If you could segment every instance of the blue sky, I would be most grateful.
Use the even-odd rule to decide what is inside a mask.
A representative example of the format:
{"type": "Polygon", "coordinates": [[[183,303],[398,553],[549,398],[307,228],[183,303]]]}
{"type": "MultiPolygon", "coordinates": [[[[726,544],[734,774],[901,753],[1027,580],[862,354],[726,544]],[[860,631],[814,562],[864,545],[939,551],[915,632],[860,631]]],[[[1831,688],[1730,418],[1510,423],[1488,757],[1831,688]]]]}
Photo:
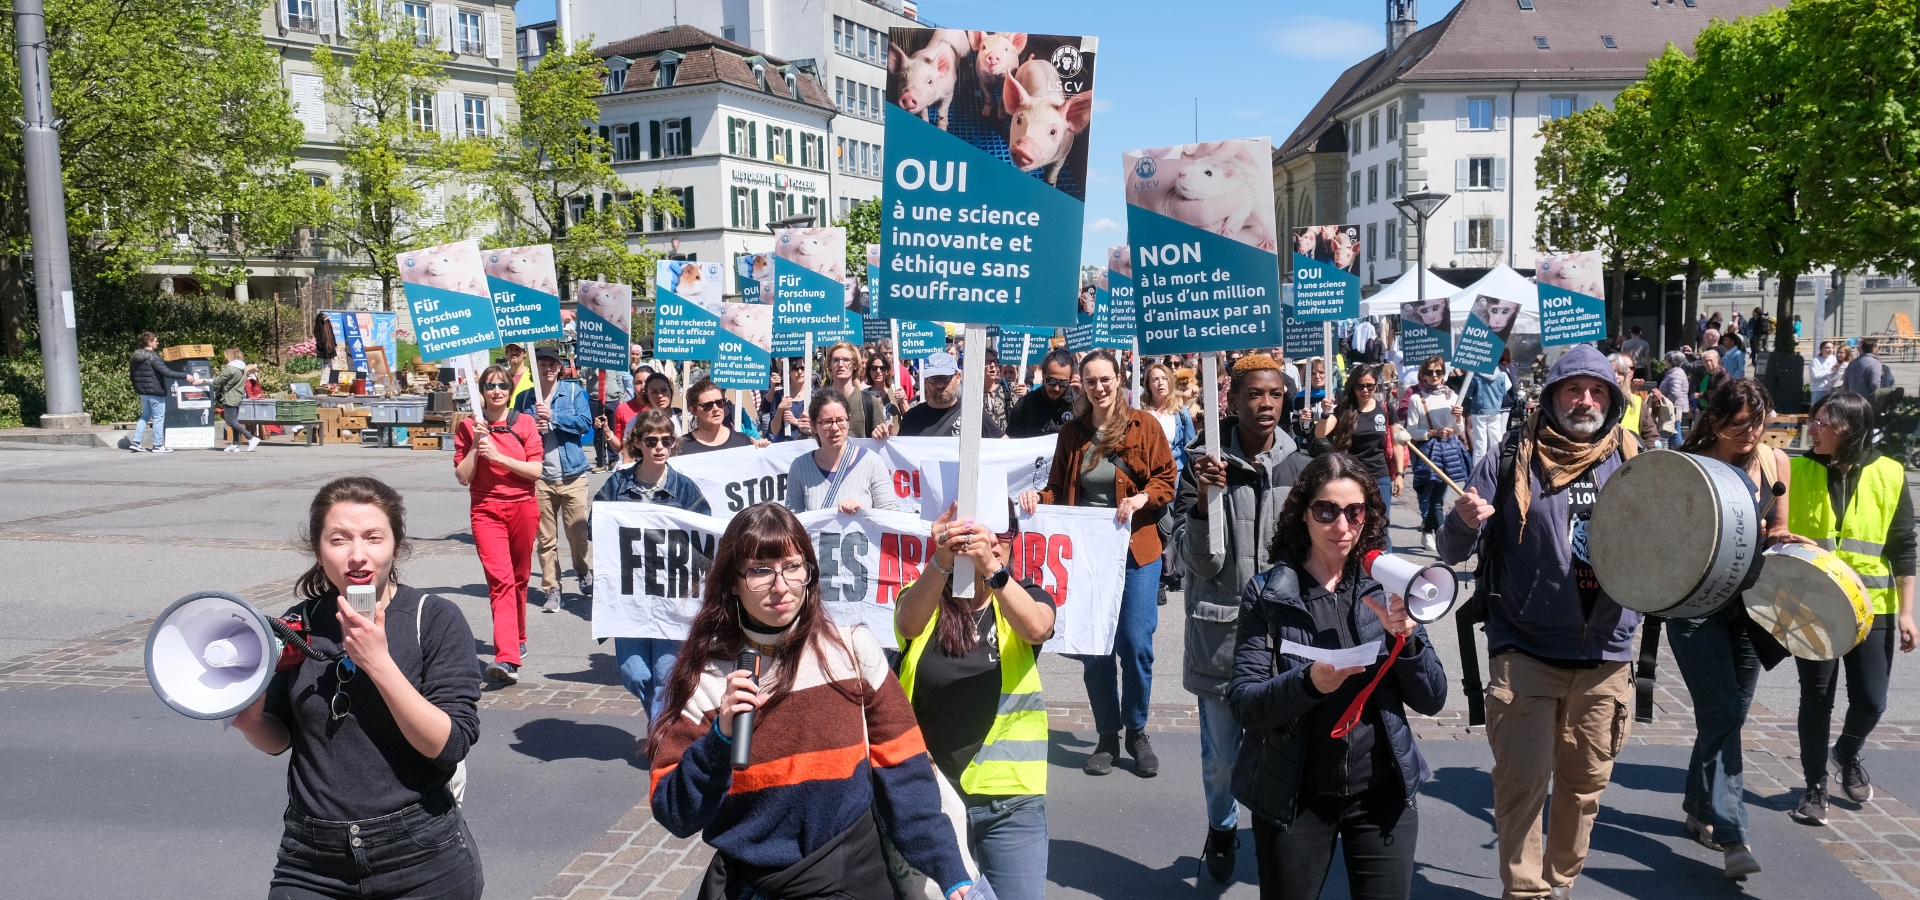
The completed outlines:
{"type": "MultiPolygon", "coordinates": [[[[1195,99],[1199,99],[1199,140],[1268,136],[1276,144],[1289,134],[1340,72],[1384,46],[1385,0],[1337,3],[1296,0],[1208,0],[1195,6],[1121,0],[920,0],[921,14],[944,27],[1097,36],[1101,42],[1097,65],[1083,262],[1101,264],[1108,246],[1124,242],[1126,218],[1119,173],[1121,152],[1195,140],[1195,99]],[[1176,7],[1198,15],[1172,14],[1176,7]]],[[[553,18],[554,0],[525,0],[516,9],[522,22],[553,18]]],[[[1459,0],[1430,0],[1418,6],[1422,25],[1436,22],[1455,6],[1459,0]]]]}

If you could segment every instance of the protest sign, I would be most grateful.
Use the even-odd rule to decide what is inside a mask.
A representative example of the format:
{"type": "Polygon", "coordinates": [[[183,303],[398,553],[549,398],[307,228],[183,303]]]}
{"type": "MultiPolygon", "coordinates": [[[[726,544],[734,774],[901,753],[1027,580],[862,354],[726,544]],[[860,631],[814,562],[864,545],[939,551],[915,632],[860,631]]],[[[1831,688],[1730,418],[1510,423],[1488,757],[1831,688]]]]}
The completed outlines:
{"type": "Polygon", "coordinates": [[[1462,327],[1449,362],[1453,366],[1466,371],[1489,375],[1493,374],[1522,310],[1522,303],[1482,294],[1476,297],[1469,311],[1467,320],[1462,327]]]}
{"type": "Polygon", "coordinates": [[[724,287],[720,279],[720,264],[689,261],[663,261],[656,267],[654,357],[662,359],[687,360],[713,360],[718,352],[716,342],[720,334],[724,287]]]}
{"type": "Polygon", "coordinates": [[[1437,355],[1446,356],[1450,348],[1452,327],[1448,296],[1442,295],[1401,304],[1399,319],[1403,358],[1411,365],[1437,355]]]}
{"type": "Polygon", "coordinates": [[[911,360],[922,359],[936,352],[944,352],[946,344],[946,332],[944,326],[937,322],[910,320],[899,320],[898,352],[900,360],[911,360]]]}
{"type": "Polygon", "coordinates": [[[773,257],[772,253],[754,253],[740,256],[736,262],[742,302],[772,304],[773,257]]]}
{"type": "Polygon", "coordinates": [[[1078,284],[1096,45],[1095,38],[1004,32],[992,33],[995,43],[1009,43],[1022,63],[989,82],[980,78],[980,52],[1005,53],[1007,47],[976,51],[965,31],[897,27],[890,32],[885,133],[889,168],[884,171],[879,282],[882,308],[893,318],[1053,327],[1073,321],[1071,294],[1078,284]]]}
{"type": "Polygon", "coordinates": [[[1138,335],[1139,313],[1129,247],[1125,245],[1109,247],[1105,286],[1107,293],[1107,336],[1111,343],[1104,346],[1131,348],[1138,335]]]}
{"type": "Polygon", "coordinates": [[[1283,337],[1282,352],[1287,359],[1297,361],[1320,355],[1323,351],[1323,327],[1321,323],[1308,321],[1294,316],[1292,306],[1283,306],[1283,337]]]}
{"type": "MultiPolygon", "coordinates": [[[[727,519],[696,514],[657,504],[595,502],[592,511],[595,585],[593,607],[593,636],[683,639],[702,602],[706,578],[727,519]]],[[[1020,537],[1009,554],[1008,566],[1015,578],[1032,581],[1054,598],[1057,608],[1055,635],[1042,649],[1057,653],[1100,655],[1111,653],[1130,533],[1107,510],[1047,506],[1022,520],[1020,537]]],[[[820,509],[799,516],[815,546],[822,604],[837,625],[866,624],[884,647],[897,647],[893,618],[901,590],[920,576],[932,554],[929,524],[908,513],[867,509],[851,515],[820,509]]]]}
{"type": "Polygon", "coordinates": [[[1066,348],[1069,352],[1082,353],[1107,345],[1105,320],[1109,312],[1110,299],[1101,285],[1105,280],[1107,271],[1102,268],[1080,287],[1076,309],[1075,324],[1062,329],[1066,348]]]}
{"type": "Polygon", "coordinates": [[[1359,225],[1295,226],[1291,234],[1294,269],[1294,302],[1297,316],[1308,321],[1331,321],[1358,317],[1360,295],[1359,264],[1362,250],[1359,225]]]}
{"type": "Polygon", "coordinates": [[[1543,346],[1553,346],[1579,343],[1603,339],[1607,334],[1603,280],[1603,263],[1600,253],[1596,250],[1569,253],[1539,258],[1536,264],[1536,279],[1540,307],[1539,312],[1543,346]]]}
{"type": "Polygon", "coordinates": [[[494,307],[497,326],[502,343],[529,343],[545,340],[560,340],[564,335],[560,311],[560,300],[552,244],[485,250],[485,269],[494,307]]]}
{"type": "Polygon", "coordinates": [[[1002,326],[998,328],[997,347],[998,358],[1001,364],[1023,364],[1035,364],[1048,352],[1054,330],[1049,328],[1031,328],[1015,326],[1002,326]]]}
{"type": "Polygon", "coordinates": [[[615,283],[583,280],[579,283],[576,294],[575,362],[580,367],[628,372],[630,365],[630,325],[632,310],[632,291],[630,286],[615,283]]]}
{"type": "Polygon", "coordinates": [[[1137,302],[1141,351],[1148,354],[1224,351],[1276,344],[1280,290],[1269,142],[1264,136],[1124,152],[1128,231],[1133,257],[1130,268],[1137,302]]]}
{"type": "Polygon", "coordinates": [[[476,242],[468,240],[402,253],[398,258],[398,266],[421,358],[437,360],[502,345],[482,256],[476,242]]]}
{"type": "MultiPolygon", "coordinates": [[[[788,474],[795,461],[816,448],[811,441],[786,441],[759,448],[744,447],[675,457],[672,468],[694,481],[716,514],[729,515],[756,503],[785,501],[788,474]]],[[[928,479],[940,479],[939,463],[958,460],[958,444],[950,438],[896,437],[881,442],[863,438],[851,442],[881,456],[888,466],[895,501],[905,511],[918,513],[928,479]]],[[[981,468],[1004,470],[1008,496],[1017,497],[1023,491],[1044,489],[1056,444],[1054,436],[1024,439],[986,441],[981,444],[981,468]]],[[[936,485],[933,491],[936,495],[951,495],[936,485]]]]}
{"type": "Polygon", "coordinates": [[[775,333],[839,333],[845,329],[845,314],[848,297],[844,284],[846,231],[843,227],[781,229],[776,233],[773,263],[774,282],[773,293],[774,314],[773,329],[775,333]]]}

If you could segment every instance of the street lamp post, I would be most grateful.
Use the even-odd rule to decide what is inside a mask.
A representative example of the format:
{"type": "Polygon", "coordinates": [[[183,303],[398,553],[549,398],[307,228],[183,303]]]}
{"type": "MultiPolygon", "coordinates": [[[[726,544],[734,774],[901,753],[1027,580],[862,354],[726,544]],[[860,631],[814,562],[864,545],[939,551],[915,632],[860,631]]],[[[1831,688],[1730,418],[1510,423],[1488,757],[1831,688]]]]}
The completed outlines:
{"type": "Polygon", "coordinates": [[[1405,195],[1393,201],[1402,214],[1413,221],[1416,227],[1417,248],[1416,281],[1416,298],[1418,306],[1424,306],[1424,277],[1426,273],[1424,254],[1427,241],[1425,236],[1428,219],[1450,198],[1448,194],[1432,192],[1424,188],[1419,192],[1405,195]]]}
{"type": "Polygon", "coordinates": [[[42,428],[82,428],[90,425],[90,416],[84,412],[80,383],[58,128],[51,101],[45,16],[41,0],[19,0],[14,9],[16,51],[21,77],[23,112],[23,155],[47,408],[39,423],[42,428]]]}

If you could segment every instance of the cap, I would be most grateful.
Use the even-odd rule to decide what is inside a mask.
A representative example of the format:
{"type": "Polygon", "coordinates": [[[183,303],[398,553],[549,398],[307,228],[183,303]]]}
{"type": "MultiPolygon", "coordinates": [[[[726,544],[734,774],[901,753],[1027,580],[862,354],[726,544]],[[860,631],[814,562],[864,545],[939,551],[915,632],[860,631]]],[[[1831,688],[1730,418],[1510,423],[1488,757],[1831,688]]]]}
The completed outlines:
{"type": "Polygon", "coordinates": [[[516,351],[525,352],[524,346],[518,343],[508,343],[502,348],[506,351],[516,351]]]}
{"type": "Polygon", "coordinates": [[[943,351],[934,353],[925,358],[922,371],[922,377],[952,376],[959,374],[960,370],[956,360],[952,354],[943,351]]]}
{"type": "Polygon", "coordinates": [[[535,352],[536,362],[546,361],[551,360],[557,364],[561,363],[561,357],[556,349],[547,347],[540,347],[535,352]]]}

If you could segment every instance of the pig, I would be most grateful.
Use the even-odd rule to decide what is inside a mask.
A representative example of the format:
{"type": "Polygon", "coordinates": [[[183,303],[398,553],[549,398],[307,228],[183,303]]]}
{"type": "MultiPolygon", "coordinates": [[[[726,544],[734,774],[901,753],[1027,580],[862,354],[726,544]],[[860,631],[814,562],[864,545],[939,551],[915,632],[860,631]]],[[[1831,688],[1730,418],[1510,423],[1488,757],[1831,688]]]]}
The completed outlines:
{"type": "Polygon", "coordinates": [[[1058,174],[1071,152],[1075,137],[1086,130],[1090,122],[1092,94],[1088,92],[1066,97],[1059,76],[1050,63],[1036,58],[1021,65],[1012,76],[1004,80],[1002,102],[1012,119],[1008,137],[1011,160],[1019,170],[1030,172],[1044,169],[1047,183],[1057,184],[1058,174]]]}
{"type": "Polygon", "coordinates": [[[1314,258],[1318,248],[1318,231],[1316,227],[1309,226],[1296,229],[1294,236],[1294,251],[1298,254],[1310,258],[1314,258]]]}
{"type": "Polygon", "coordinates": [[[631,294],[624,285],[591,281],[583,281],[578,284],[577,303],[606,321],[617,324],[627,322],[630,316],[631,294]]]}
{"type": "Polygon", "coordinates": [[[940,28],[926,47],[908,57],[897,44],[889,44],[888,67],[890,73],[898,77],[899,95],[894,102],[902,109],[916,116],[925,117],[938,108],[933,121],[943,131],[948,129],[959,61],[962,55],[970,49],[964,32],[940,28]]]}
{"type": "Polygon", "coordinates": [[[783,230],[776,242],[775,254],[839,281],[846,279],[846,266],[843,235],[830,228],[804,228],[783,230]]]}
{"type": "Polygon", "coordinates": [[[1026,46],[1027,38],[1026,33],[997,33],[969,30],[968,35],[974,63],[976,76],[982,98],[981,113],[982,118],[1002,118],[1007,111],[1000,105],[1005,77],[1013,70],[1026,46]]]}
{"type": "Polygon", "coordinates": [[[476,244],[469,240],[402,254],[400,269],[403,282],[482,296],[489,294],[476,244]]]}
{"type": "Polygon", "coordinates": [[[1276,237],[1270,221],[1262,213],[1260,177],[1271,177],[1266,168],[1249,160],[1241,145],[1231,145],[1187,162],[1173,180],[1167,201],[1168,214],[1177,220],[1254,245],[1269,252],[1277,249],[1276,237]]]}

